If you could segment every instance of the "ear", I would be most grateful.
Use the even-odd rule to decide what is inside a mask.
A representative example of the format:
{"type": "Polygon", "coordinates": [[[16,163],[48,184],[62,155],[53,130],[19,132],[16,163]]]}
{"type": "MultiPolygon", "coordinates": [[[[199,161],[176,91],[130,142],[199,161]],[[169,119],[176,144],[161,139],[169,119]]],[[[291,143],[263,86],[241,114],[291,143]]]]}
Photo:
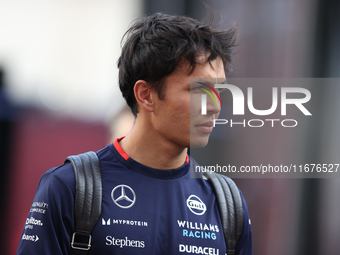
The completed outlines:
{"type": "Polygon", "coordinates": [[[139,80],[135,83],[134,88],[134,94],[137,102],[139,106],[149,112],[152,112],[154,109],[154,100],[153,102],[155,92],[152,90],[147,82],[143,80],[139,80]]]}

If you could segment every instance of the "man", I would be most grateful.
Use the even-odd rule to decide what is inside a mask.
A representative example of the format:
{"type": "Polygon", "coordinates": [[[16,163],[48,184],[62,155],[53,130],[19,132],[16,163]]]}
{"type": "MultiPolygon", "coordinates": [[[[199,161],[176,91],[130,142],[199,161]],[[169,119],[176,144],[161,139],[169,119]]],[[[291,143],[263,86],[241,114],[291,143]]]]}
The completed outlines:
{"type": "MultiPolygon", "coordinates": [[[[138,21],[128,30],[119,63],[119,84],[123,95],[136,118],[133,128],[127,136],[116,140],[105,148],[97,152],[100,161],[103,183],[102,214],[92,233],[92,246],[88,254],[225,254],[227,250],[215,196],[209,183],[202,178],[190,178],[189,164],[191,160],[187,154],[187,148],[191,146],[202,147],[206,145],[213,126],[213,122],[220,112],[220,105],[214,103],[211,97],[207,102],[207,115],[201,115],[200,99],[202,94],[201,85],[189,82],[191,78],[204,78],[222,82],[229,67],[233,47],[235,43],[235,29],[217,32],[207,25],[190,18],[157,13],[138,21]],[[198,101],[190,107],[190,101],[198,101]],[[193,208],[192,203],[200,205],[193,208]]],[[[74,207],[75,179],[71,164],[67,163],[59,167],[49,170],[41,179],[19,246],[17,254],[71,254],[70,240],[74,231],[74,207]]],[[[243,232],[236,250],[236,254],[252,254],[251,228],[246,204],[242,196],[244,217],[243,232]]]]}

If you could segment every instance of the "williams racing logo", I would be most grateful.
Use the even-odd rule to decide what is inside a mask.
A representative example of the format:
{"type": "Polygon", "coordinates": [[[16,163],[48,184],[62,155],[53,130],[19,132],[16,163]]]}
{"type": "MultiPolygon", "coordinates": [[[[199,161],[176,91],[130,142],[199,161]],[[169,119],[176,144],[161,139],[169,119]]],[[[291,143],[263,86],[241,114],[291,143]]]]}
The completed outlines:
{"type": "Polygon", "coordinates": [[[202,215],[204,214],[206,210],[206,206],[203,202],[198,196],[194,195],[190,195],[187,200],[187,206],[191,212],[197,215],[202,215]]]}

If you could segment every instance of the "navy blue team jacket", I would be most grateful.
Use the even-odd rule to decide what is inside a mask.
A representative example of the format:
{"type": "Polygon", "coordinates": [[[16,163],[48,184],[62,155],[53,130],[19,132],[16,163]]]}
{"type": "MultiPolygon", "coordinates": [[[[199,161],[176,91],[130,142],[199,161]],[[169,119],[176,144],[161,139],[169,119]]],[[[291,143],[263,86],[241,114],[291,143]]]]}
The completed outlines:
{"type": "MultiPolygon", "coordinates": [[[[189,156],[183,166],[173,170],[159,170],[150,168],[135,161],[124,152],[117,141],[97,152],[101,165],[103,184],[102,215],[92,233],[92,247],[89,254],[137,254],[141,255],[168,254],[196,254],[225,255],[226,247],[216,201],[212,189],[206,180],[199,178],[190,178],[189,165],[189,156]]],[[[74,229],[74,213],[75,179],[74,172],[71,164],[67,163],[59,167],[51,169],[42,176],[33,202],[27,218],[18,248],[17,254],[31,255],[71,254],[70,242],[74,229]]],[[[244,215],[244,226],[243,233],[237,247],[236,254],[243,255],[252,255],[252,239],[250,222],[246,203],[241,193],[244,215]]]]}

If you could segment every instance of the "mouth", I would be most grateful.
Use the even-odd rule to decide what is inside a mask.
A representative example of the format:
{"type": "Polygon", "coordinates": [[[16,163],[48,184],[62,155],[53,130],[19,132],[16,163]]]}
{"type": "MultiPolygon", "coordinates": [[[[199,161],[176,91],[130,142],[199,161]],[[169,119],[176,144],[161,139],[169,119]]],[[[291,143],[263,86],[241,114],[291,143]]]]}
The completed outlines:
{"type": "Polygon", "coordinates": [[[204,133],[211,133],[213,129],[214,123],[213,121],[209,121],[195,125],[195,128],[200,131],[204,133]]]}

